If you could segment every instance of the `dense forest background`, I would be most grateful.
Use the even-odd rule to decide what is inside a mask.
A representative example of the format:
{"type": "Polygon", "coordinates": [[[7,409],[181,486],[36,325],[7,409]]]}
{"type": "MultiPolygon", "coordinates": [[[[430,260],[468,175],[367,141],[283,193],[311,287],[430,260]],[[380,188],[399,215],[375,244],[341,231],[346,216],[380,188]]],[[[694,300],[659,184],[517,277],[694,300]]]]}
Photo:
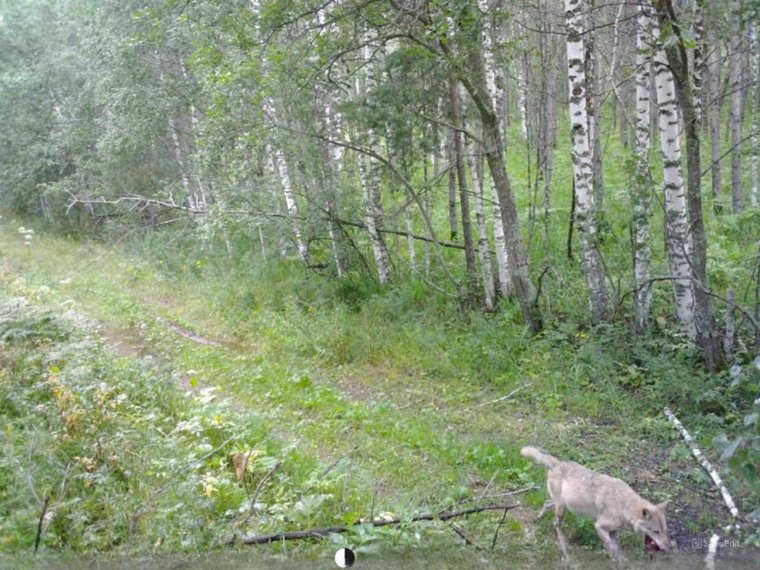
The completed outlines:
{"type": "MultiPolygon", "coordinates": [[[[108,244],[128,266],[128,284],[169,279],[177,292],[197,281],[205,284],[187,328],[217,314],[225,335],[241,345],[267,341],[293,359],[337,370],[358,362],[385,378],[392,361],[404,374],[455,379],[467,393],[532,386],[542,416],[612,417],[622,409],[651,418],[673,405],[704,430],[705,443],[726,463],[749,511],[756,510],[760,436],[756,399],[760,397],[760,62],[758,1],[458,0],[86,1],[0,0],[0,209],[24,245],[6,261],[32,280],[34,258],[52,264],[83,247],[108,244]],[[61,240],[55,254],[31,254],[44,235],[61,240]],[[445,354],[456,363],[446,372],[434,355],[445,354]],[[294,331],[292,322],[312,320],[308,330],[294,331]],[[514,381],[530,369],[532,382],[514,381]]],[[[41,324],[37,316],[18,317],[15,307],[6,322],[41,324]]],[[[641,423],[630,441],[657,439],[641,423]]],[[[79,292],[85,298],[106,291],[104,283],[79,292]]],[[[129,327],[145,326],[130,304],[129,327]]],[[[511,483],[525,480],[524,472],[513,471],[511,483]]],[[[97,549],[122,538],[95,540],[97,549]]],[[[560,437],[545,425],[536,433],[560,437]]],[[[757,529],[742,538],[757,544],[757,529]]],[[[277,469],[274,458],[261,475],[277,469]]]]}

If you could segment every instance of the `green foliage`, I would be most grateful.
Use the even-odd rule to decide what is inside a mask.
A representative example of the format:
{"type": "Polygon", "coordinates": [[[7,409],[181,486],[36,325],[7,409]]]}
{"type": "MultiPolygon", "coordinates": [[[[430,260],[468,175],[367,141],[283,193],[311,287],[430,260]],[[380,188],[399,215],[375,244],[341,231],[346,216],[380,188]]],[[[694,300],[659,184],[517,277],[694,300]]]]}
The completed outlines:
{"type": "MultiPolygon", "coordinates": [[[[730,413],[723,413],[727,429],[714,437],[713,442],[714,448],[721,453],[720,460],[728,463],[735,477],[753,491],[750,517],[756,519],[760,516],[760,493],[757,492],[760,475],[758,468],[760,464],[760,422],[757,410],[757,399],[760,392],[760,356],[744,366],[736,365],[731,369],[731,381],[727,389],[730,399],[726,404],[731,406],[730,413]]],[[[760,537],[756,532],[754,538],[756,545],[760,537]]]]}
{"type": "MultiPolygon", "coordinates": [[[[630,330],[630,186],[634,163],[618,137],[605,136],[605,206],[597,236],[616,314],[607,324],[591,323],[580,261],[565,254],[571,190],[571,158],[566,135],[557,137],[549,212],[542,211],[533,137],[524,141],[517,120],[507,127],[508,167],[515,195],[546,330],[532,338],[514,301],[505,298],[491,315],[453,297],[454,283],[467,280],[461,250],[416,242],[417,266],[413,269],[402,236],[386,235],[394,267],[391,284],[377,284],[364,219],[361,167],[371,128],[383,158],[380,180],[386,227],[399,230],[408,211],[414,232],[431,235],[418,207],[422,203],[437,236],[447,235],[446,170],[429,156],[446,144],[445,83],[451,73],[467,73],[466,48],[480,43],[485,20],[509,24],[512,13],[483,14],[472,4],[434,2],[427,6],[428,27],[387,3],[315,5],[298,0],[263,2],[256,14],[248,2],[117,2],[0,0],[0,196],[9,216],[25,215],[42,232],[23,248],[14,227],[0,237],[0,286],[27,299],[0,304],[0,549],[29,549],[42,499],[51,495],[43,546],[84,551],[138,548],[195,551],[226,543],[233,535],[352,521],[365,516],[380,486],[391,489],[377,500],[399,511],[468,499],[482,480],[510,488],[531,482],[517,451],[526,440],[612,465],[628,451],[642,457],[641,443],[669,443],[661,406],[672,405],[721,453],[745,499],[757,506],[758,424],[751,403],[760,391],[750,348],[755,332],[740,318],[735,357],[741,372],[705,372],[694,347],[673,322],[671,283],[655,282],[652,326],[644,333],[630,330]],[[70,306],[90,314],[163,365],[115,358],[80,330],[70,306]],[[280,174],[270,163],[273,148],[283,151],[300,215],[286,215],[280,174]],[[234,481],[231,452],[255,456],[246,484],[234,481]],[[297,257],[293,237],[296,224],[310,248],[309,267],[297,257]],[[201,331],[215,342],[191,346],[179,331],[201,331]],[[341,250],[348,268],[340,280],[332,247],[341,250]],[[324,459],[344,454],[351,458],[325,470],[324,459]],[[358,52],[365,42],[376,59],[367,64],[358,52]],[[113,252],[87,241],[94,236],[115,247],[113,252]],[[254,499],[250,490],[269,476],[270,481],[254,499]],[[339,169],[330,153],[345,144],[339,169]]],[[[745,306],[757,305],[759,209],[750,206],[739,214],[707,215],[709,280],[719,322],[722,296],[731,287],[745,306]]],[[[408,547],[422,543],[419,528],[381,529],[360,525],[332,542],[370,549],[380,541],[408,547]]],[[[532,86],[539,85],[543,65],[526,35],[493,39],[495,60],[526,63],[532,86]]],[[[653,152],[652,244],[662,243],[661,173],[653,152]]],[[[479,139],[479,111],[463,96],[462,117],[467,135],[479,139]]],[[[670,273],[662,247],[653,247],[652,276],[670,273]]],[[[577,522],[579,543],[596,543],[592,525],[577,522]]],[[[671,26],[660,33],[667,46],[676,40],[671,26]]],[[[614,27],[599,25],[599,46],[614,27]]],[[[514,521],[515,543],[525,541],[514,521]]],[[[692,484],[706,484],[697,469],[692,484]]]]}
{"type": "MultiPolygon", "coordinates": [[[[156,543],[171,550],[198,550],[230,540],[229,522],[237,520],[241,529],[278,529],[287,523],[301,526],[325,523],[324,514],[341,510],[338,501],[348,500],[340,475],[317,477],[321,471],[312,459],[293,447],[282,447],[268,435],[267,422],[254,411],[240,416],[235,424],[228,422],[227,406],[208,391],[199,400],[180,393],[167,369],[114,359],[92,340],[69,330],[70,325],[25,303],[11,300],[0,307],[3,323],[14,323],[0,345],[0,414],[2,457],[0,461],[0,546],[8,551],[32,546],[42,498],[49,497],[42,545],[84,551],[104,551],[129,543],[143,550],[156,543]],[[251,454],[250,482],[257,481],[269,473],[277,483],[259,492],[255,506],[248,491],[235,480],[230,461],[234,450],[251,454]]],[[[297,386],[308,387],[301,378],[297,386]]]]}

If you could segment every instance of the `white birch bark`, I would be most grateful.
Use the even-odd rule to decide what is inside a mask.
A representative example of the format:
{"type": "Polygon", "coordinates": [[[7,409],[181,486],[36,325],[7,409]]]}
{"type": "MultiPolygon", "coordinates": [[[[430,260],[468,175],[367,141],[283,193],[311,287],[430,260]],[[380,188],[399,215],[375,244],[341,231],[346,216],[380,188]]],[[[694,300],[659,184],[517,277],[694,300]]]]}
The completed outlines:
{"type": "Polygon", "coordinates": [[[466,64],[471,73],[462,73],[460,80],[468,92],[479,114],[483,133],[483,150],[495,188],[498,192],[510,265],[510,276],[523,318],[534,332],[541,330],[541,316],[535,303],[535,288],[530,280],[527,257],[519,230],[519,222],[515,198],[506,168],[504,156],[504,146],[498,117],[487,89],[485,67],[480,45],[468,47],[466,54],[466,64]]]}
{"type": "Polygon", "coordinates": [[[721,43],[715,34],[711,34],[711,47],[707,59],[707,64],[709,71],[709,89],[712,100],[710,112],[711,162],[711,179],[712,197],[714,208],[717,212],[719,206],[717,200],[721,193],[722,182],[721,161],[721,142],[720,138],[721,120],[721,111],[723,99],[721,92],[721,43]]]}
{"type": "Polygon", "coordinates": [[[408,205],[405,209],[405,221],[407,236],[407,247],[410,266],[413,273],[417,273],[417,262],[415,246],[415,241],[413,236],[414,228],[411,209],[408,205]]]}
{"type": "MultiPolygon", "coordinates": [[[[489,44],[484,56],[490,57],[490,63],[486,63],[486,70],[491,69],[495,90],[492,96],[493,104],[501,126],[501,135],[506,141],[506,133],[505,129],[508,113],[507,87],[508,83],[506,65],[502,58],[497,57],[507,40],[507,30],[506,25],[501,18],[494,18],[489,21],[489,25],[485,31],[489,38],[489,44]]],[[[504,6],[505,0],[491,0],[491,13],[500,14],[507,8],[504,6]]]]}
{"type": "MultiPolygon", "coordinates": [[[[331,246],[331,251],[338,278],[344,277],[348,269],[348,264],[344,251],[341,235],[341,229],[333,218],[337,217],[335,203],[338,195],[339,181],[342,169],[343,147],[323,141],[323,167],[325,179],[325,209],[330,217],[327,225],[331,246]]],[[[323,98],[324,120],[324,125],[326,137],[332,140],[342,140],[340,114],[333,110],[333,102],[329,94],[318,88],[317,96],[323,98]]]]}
{"type": "Polygon", "coordinates": [[[543,116],[540,122],[541,126],[539,137],[539,176],[543,181],[543,208],[544,212],[543,235],[546,262],[549,263],[550,253],[551,199],[551,192],[553,173],[554,147],[556,140],[556,71],[557,45],[549,11],[552,0],[541,0],[540,5],[543,30],[540,34],[542,79],[542,108],[543,116]]]}
{"type": "Polygon", "coordinates": [[[289,170],[285,155],[281,148],[274,147],[274,163],[276,172],[279,176],[288,214],[291,221],[294,227],[294,234],[299,255],[304,262],[308,264],[308,250],[301,231],[298,206],[292,184],[289,170]]]}
{"type": "Polygon", "coordinates": [[[742,107],[744,91],[742,84],[742,55],[743,44],[740,29],[741,20],[739,11],[741,7],[741,0],[733,0],[731,4],[732,10],[731,37],[729,59],[729,88],[730,92],[729,125],[732,149],[731,154],[731,183],[733,212],[738,213],[744,208],[742,181],[741,157],[742,151],[741,137],[742,119],[742,107]]]}
{"type": "Polygon", "coordinates": [[[447,139],[448,143],[447,147],[448,169],[448,206],[449,236],[452,241],[458,237],[458,223],[457,200],[456,173],[455,133],[453,129],[448,129],[448,134],[447,139]]]}
{"type": "MultiPolygon", "coordinates": [[[[489,93],[496,109],[500,133],[504,134],[503,112],[498,111],[504,107],[506,96],[506,78],[502,66],[496,64],[493,46],[496,38],[497,43],[503,39],[503,29],[495,29],[493,20],[489,18],[488,25],[484,28],[483,37],[483,56],[485,65],[486,81],[489,93]]],[[[492,179],[490,184],[493,207],[493,230],[499,292],[505,299],[511,295],[512,286],[510,277],[506,238],[504,232],[501,210],[498,195],[492,179]]],[[[500,2],[496,1],[496,5],[489,5],[488,0],[479,0],[481,10],[485,13],[498,9],[500,2]]]]}
{"type": "MultiPolygon", "coordinates": [[[[279,179],[279,175],[275,161],[274,152],[272,149],[271,145],[267,144],[266,149],[265,160],[266,170],[272,179],[279,179]]],[[[288,253],[287,243],[282,232],[278,232],[277,239],[279,253],[282,258],[287,257],[288,253]]],[[[276,204],[275,209],[278,215],[282,214],[281,203],[277,198],[278,191],[274,194],[274,186],[272,198],[276,204]]]]}
{"type": "MultiPolygon", "coordinates": [[[[666,244],[671,276],[675,278],[673,282],[675,297],[676,311],[679,321],[692,341],[696,340],[697,335],[694,311],[694,297],[692,288],[690,259],[691,251],[691,241],[686,211],[686,200],[681,160],[679,114],[674,79],[663,49],[658,44],[654,57],[654,68],[658,110],[658,125],[664,173],[665,215],[665,228],[666,244]]],[[[659,36],[659,26],[653,21],[652,34],[655,39],[659,36]]]]}
{"type": "Polygon", "coordinates": [[[462,233],[467,275],[467,297],[475,292],[475,288],[477,281],[476,257],[475,255],[469,201],[469,192],[466,172],[464,152],[463,135],[460,129],[460,98],[458,81],[454,76],[450,76],[448,83],[449,89],[450,116],[453,141],[453,156],[456,167],[462,228],[462,233]]]}
{"type": "Polygon", "coordinates": [[[589,5],[585,10],[586,32],[584,37],[585,57],[586,110],[587,114],[589,143],[591,152],[593,206],[597,220],[604,210],[604,185],[602,165],[602,150],[600,120],[600,107],[601,75],[597,60],[598,49],[596,43],[598,38],[593,17],[594,9],[594,0],[590,0],[589,5]]]}
{"type": "Polygon", "coordinates": [[[174,118],[170,116],[168,119],[168,125],[174,149],[175,157],[180,171],[182,187],[191,210],[197,210],[198,206],[195,202],[192,191],[183,152],[181,146],[176,125],[174,118]]]}
{"type": "Polygon", "coordinates": [[[526,72],[525,68],[526,62],[525,54],[521,53],[519,57],[515,58],[515,68],[517,84],[518,112],[519,110],[521,132],[523,139],[527,140],[528,136],[527,97],[527,89],[526,72]]]}
{"type": "Polygon", "coordinates": [[[495,287],[486,222],[483,195],[483,185],[478,173],[471,138],[465,137],[465,153],[470,171],[475,202],[476,221],[478,237],[478,253],[483,281],[484,297],[484,306],[487,311],[493,311],[495,307],[495,287]]]}
{"type": "MultiPolygon", "coordinates": [[[[191,211],[199,209],[193,198],[192,190],[190,186],[190,180],[182,146],[180,141],[178,129],[174,118],[170,112],[167,121],[175,157],[180,173],[181,182],[188,205],[191,211]]],[[[162,63],[157,53],[155,53],[155,64],[158,70],[159,80],[163,85],[165,82],[165,75],[162,68],[162,63]]]]}
{"type": "Polygon", "coordinates": [[[704,45],[704,29],[703,12],[701,0],[694,0],[691,5],[693,12],[693,27],[692,34],[694,42],[694,47],[690,52],[692,63],[690,68],[692,71],[692,93],[696,116],[702,119],[703,113],[703,78],[704,56],[703,51],[704,45]]]}
{"type": "Polygon", "coordinates": [[[718,546],[720,539],[720,535],[713,533],[710,538],[708,544],[707,553],[704,559],[705,570],[715,570],[715,559],[717,552],[718,546]]]}
{"type": "Polygon", "coordinates": [[[260,243],[262,259],[266,262],[267,260],[267,251],[265,242],[261,225],[257,225],[259,240],[260,243]]]}
{"type": "Polygon", "coordinates": [[[608,313],[608,297],[601,257],[596,244],[597,230],[594,215],[593,190],[593,173],[586,107],[587,85],[584,61],[585,51],[583,39],[582,15],[584,8],[582,0],[565,0],[567,32],[567,55],[570,117],[571,125],[573,170],[576,192],[576,217],[581,248],[582,265],[587,287],[590,308],[595,319],[603,318],[608,313]]]}
{"type": "Polygon", "coordinates": [[[749,69],[750,81],[749,85],[750,93],[749,97],[751,112],[750,135],[750,184],[749,195],[750,203],[754,206],[758,205],[760,198],[759,182],[760,160],[760,136],[758,132],[760,128],[760,86],[759,82],[760,66],[760,45],[758,45],[758,24],[751,24],[749,31],[749,69]]]}
{"type": "MultiPolygon", "coordinates": [[[[193,148],[193,177],[195,180],[198,193],[197,201],[202,204],[204,209],[208,208],[209,201],[204,180],[204,175],[199,154],[198,134],[201,130],[198,110],[194,104],[190,102],[189,109],[193,148]]],[[[228,253],[231,253],[231,247],[226,229],[226,225],[220,220],[228,253]]],[[[180,61],[181,72],[184,80],[189,82],[186,66],[180,61]]],[[[213,196],[211,201],[219,197],[213,196]]]]}
{"type": "Polygon", "coordinates": [[[638,8],[636,54],[635,93],[636,98],[634,151],[636,155],[636,165],[633,202],[634,202],[633,231],[634,265],[634,280],[636,291],[634,299],[634,318],[638,329],[644,329],[649,318],[652,299],[652,290],[649,282],[651,253],[649,242],[649,212],[651,181],[649,174],[649,154],[651,135],[650,130],[651,120],[650,116],[651,54],[648,38],[651,33],[651,20],[653,16],[649,4],[640,4],[638,8]]]}
{"type": "Polygon", "coordinates": [[[734,519],[740,518],[740,513],[731,495],[718,472],[702,452],[691,435],[672,411],[669,407],[664,407],[664,413],[682,436],[685,441],[689,446],[693,454],[702,467],[709,475],[720,492],[726,505],[734,519]]]}
{"type": "Polygon", "coordinates": [[[389,280],[390,274],[390,263],[386,245],[383,237],[379,230],[379,222],[380,214],[378,206],[379,190],[379,171],[377,161],[370,157],[362,156],[360,162],[360,175],[363,192],[363,196],[365,207],[365,223],[370,240],[377,269],[379,282],[383,284],[389,280]]]}
{"type": "MultiPolygon", "coordinates": [[[[270,144],[268,150],[272,160],[272,169],[279,177],[286,204],[287,212],[294,229],[294,234],[299,255],[304,263],[309,263],[308,249],[301,230],[298,206],[293,188],[287,161],[283,149],[276,143],[273,148],[270,144]]],[[[268,97],[263,102],[264,111],[275,126],[278,122],[278,114],[274,100],[268,97]]],[[[254,25],[258,33],[260,11],[260,0],[250,0],[249,5],[255,19],[254,25]]],[[[263,72],[266,76],[266,61],[263,61],[263,72]]],[[[282,243],[280,249],[283,253],[282,243]]]]}
{"type": "MultiPolygon", "coordinates": [[[[373,155],[360,157],[360,175],[365,206],[365,222],[368,232],[378,273],[378,279],[381,284],[388,283],[390,276],[390,260],[386,244],[381,232],[383,212],[381,203],[380,174],[378,159],[373,155]]],[[[365,79],[363,96],[369,93],[373,87],[375,82],[374,68],[371,59],[371,48],[366,44],[362,50],[362,55],[367,71],[365,79]]],[[[380,150],[376,132],[370,128],[367,132],[367,139],[370,151],[374,155],[379,155],[380,150]]]]}

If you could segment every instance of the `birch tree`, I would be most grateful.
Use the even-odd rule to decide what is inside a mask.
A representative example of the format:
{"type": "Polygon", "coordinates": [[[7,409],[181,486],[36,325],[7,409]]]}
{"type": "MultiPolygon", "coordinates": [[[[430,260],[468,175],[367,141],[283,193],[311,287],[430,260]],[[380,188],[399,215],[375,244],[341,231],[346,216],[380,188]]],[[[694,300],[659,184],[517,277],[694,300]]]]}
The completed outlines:
{"type": "Polygon", "coordinates": [[[524,320],[535,333],[542,327],[540,315],[535,305],[535,290],[529,276],[528,260],[520,236],[516,202],[509,177],[506,170],[500,124],[487,87],[485,69],[481,49],[481,31],[478,27],[470,38],[470,43],[467,48],[466,59],[468,70],[460,70],[460,79],[477,108],[481,123],[483,135],[483,149],[492,179],[498,195],[509,261],[510,278],[524,320]]]}
{"type": "Polygon", "coordinates": [[[593,213],[595,220],[601,219],[604,211],[604,187],[601,133],[601,72],[598,62],[598,43],[597,32],[593,16],[595,0],[589,0],[589,6],[584,17],[587,23],[585,27],[586,32],[584,42],[584,69],[586,86],[585,91],[585,102],[588,125],[588,136],[591,153],[593,207],[593,213]]]}
{"type": "MultiPolygon", "coordinates": [[[[686,199],[681,161],[679,114],[675,84],[664,49],[657,45],[653,61],[657,99],[660,146],[663,161],[664,191],[664,216],[666,249],[669,261],[670,273],[674,278],[673,285],[675,297],[676,314],[682,326],[691,340],[696,340],[696,327],[694,317],[694,300],[691,278],[690,257],[692,248],[687,216],[686,199]]],[[[652,34],[655,39],[659,36],[659,25],[653,22],[652,34]]]]}
{"type": "Polygon", "coordinates": [[[567,57],[573,169],[576,195],[576,218],[578,226],[581,249],[582,266],[587,288],[589,302],[592,314],[597,321],[608,315],[609,303],[601,257],[597,245],[597,231],[594,208],[593,172],[586,102],[588,87],[585,66],[585,49],[583,39],[583,15],[584,5],[582,0],[565,0],[567,34],[567,57]]]}
{"type": "Polygon", "coordinates": [[[304,263],[308,264],[309,258],[307,246],[303,236],[300,221],[299,209],[294,190],[290,173],[290,168],[285,157],[284,151],[280,148],[274,147],[272,151],[274,158],[274,162],[275,171],[279,177],[289,217],[292,224],[297,248],[299,255],[304,263]]]}
{"type": "Polygon", "coordinates": [[[721,42],[717,34],[711,33],[711,46],[706,59],[706,68],[709,74],[708,86],[711,99],[709,115],[709,125],[711,145],[711,182],[713,209],[717,214],[720,210],[720,204],[718,199],[721,194],[722,179],[721,164],[721,114],[723,98],[721,91],[721,42]]]}
{"type": "MultiPolygon", "coordinates": [[[[504,24],[498,23],[491,17],[486,19],[482,34],[482,43],[484,66],[488,91],[496,112],[499,132],[504,134],[504,109],[506,105],[506,78],[503,66],[496,63],[494,45],[502,45],[504,38],[504,24]]],[[[493,207],[493,231],[499,291],[503,298],[510,297],[512,288],[509,272],[509,264],[504,227],[498,193],[492,180],[490,185],[493,207]]],[[[490,3],[486,0],[479,0],[479,5],[482,12],[486,14],[498,13],[501,8],[501,0],[490,3]]]]}
{"type": "Polygon", "coordinates": [[[634,317],[637,328],[644,329],[649,318],[652,296],[651,284],[649,283],[651,250],[649,243],[650,237],[649,227],[650,217],[649,206],[651,198],[651,181],[649,173],[650,126],[651,122],[650,116],[651,52],[650,39],[652,32],[652,11],[650,6],[644,3],[638,5],[637,26],[635,85],[635,127],[634,150],[636,158],[633,193],[634,214],[633,220],[634,280],[635,287],[634,304],[634,317]]]}
{"type": "Polygon", "coordinates": [[[751,204],[757,207],[760,197],[760,191],[758,187],[760,183],[759,177],[760,165],[760,84],[760,46],[758,42],[758,23],[751,23],[749,31],[749,68],[750,72],[749,97],[751,107],[750,138],[751,153],[750,158],[750,188],[749,195],[751,204]]]}
{"type": "Polygon", "coordinates": [[[460,121],[458,83],[455,77],[450,76],[448,81],[454,165],[458,183],[462,225],[462,229],[465,254],[468,296],[472,295],[477,280],[476,275],[474,244],[473,245],[466,171],[465,166],[464,151],[460,121]]]}
{"type": "Polygon", "coordinates": [[[485,213],[482,178],[479,174],[477,162],[471,138],[465,137],[465,152],[470,172],[475,203],[476,224],[478,237],[478,253],[483,283],[484,306],[487,311],[493,311],[495,307],[495,288],[485,213]]]}
{"type": "MultiPolygon", "coordinates": [[[[701,158],[698,108],[695,102],[692,78],[684,35],[671,0],[658,0],[658,17],[667,26],[675,41],[662,42],[667,61],[661,63],[669,68],[666,74],[661,73],[661,69],[656,70],[659,79],[669,78],[674,89],[672,94],[663,88],[663,98],[675,98],[679,104],[676,110],[682,112],[687,152],[686,158],[688,178],[686,198],[688,214],[688,226],[684,237],[691,242],[687,256],[691,281],[694,331],[689,322],[685,323],[690,335],[695,335],[696,343],[702,351],[703,360],[710,371],[715,370],[723,360],[720,338],[711,310],[707,272],[707,241],[703,215],[701,183],[701,158]]],[[[663,134],[678,140],[678,133],[672,131],[679,124],[676,117],[675,124],[665,128],[663,134]]],[[[672,167],[666,158],[665,169],[672,167]]],[[[680,172],[680,147],[678,168],[680,172]]]]}
{"type": "MultiPolygon", "coordinates": [[[[281,187],[284,197],[288,214],[293,228],[297,249],[301,258],[304,263],[309,264],[308,248],[303,236],[298,204],[295,195],[289,165],[284,152],[281,141],[275,141],[269,145],[269,149],[275,173],[279,176],[281,187]]],[[[263,101],[264,112],[275,127],[279,127],[279,117],[274,99],[266,96],[263,101]]],[[[258,33],[261,14],[260,0],[249,0],[249,7],[254,16],[254,28],[258,33]]],[[[266,78],[267,72],[267,62],[265,57],[262,63],[262,73],[266,78]]]]}
{"type": "MultiPolygon", "coordinates": [[[[371,244],[380,283],[384,284],[389,281],[391,268],[389,253],[382,233],[383,225],[383,211],[381,198],[380,175],[380,165],[377,157],[380,151],[377,135],[373,127],[368,127],[366,139],[370,150],[369,156],[363,154],[360,158],[360,170],[365,210],[365,222],[371,244]]],[[[372,58],[372,51],[368,41],[362,49],[362,59],[366,69],[363,88],[359,87],[361,95],[366,98],[371,92],[375,84],[375,63],[372,58]]]]}
{"type": "MultiPolygon", "coordinates": [[[[504,132],[504,120],[506,104],[506,76],[504,64],[496,62],[495,47],[501,46],[504,41],[504,25],[493,17],[502,9],[501,0],[495,0],[490,3],[486,0],[479,0],[480,10],[487,16],[483,29],[483,62],[489,94],[495,110],[500,134],[504,132]]],[[[509,257],[507,253],[507,243],[504,233],[504,222],[501,216],[501,206],[499,202],[499,195],[492,180],[490,186],[493,205],[493,233],[499,289],[501,296],[507,299],[512,293],[512,284],[509,274],[509,257]]]]}
{"type": "Polygon", "coordinates": [[[729,88],[730,94],[729,123],[732,149],[731,154],[731,191],[733,211],[737,213],[743,209],[744,205],[742,182],[742,142],[741,138],[743,97],[744,93],[742,76],[743,66],[743,46],[741,30],[741,0],[731,0],[731,39],[729,49],[729,88]]]}

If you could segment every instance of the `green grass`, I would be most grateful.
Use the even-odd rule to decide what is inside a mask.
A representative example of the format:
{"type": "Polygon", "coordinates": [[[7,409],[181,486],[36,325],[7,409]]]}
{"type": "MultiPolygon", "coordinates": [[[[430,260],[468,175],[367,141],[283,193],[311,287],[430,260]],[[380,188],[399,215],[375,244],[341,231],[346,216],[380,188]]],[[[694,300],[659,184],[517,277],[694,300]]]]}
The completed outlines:
{"type": "MultiPolygon", "coordinates": [[[[398,283],[385,292],[349,283],[330,284],[291,265],[259,263],[232,269],[207,257],[170,259],[166,251],[131,257],[124,248],[64,239],[38,230],[31,246],[23,246],[15,230],[18,221],[0,221],[0,290],[59,316],[68,315],[61,347],[69,352],[73,392],[103,383],[141,403],[131,414],[116,413],[115,427],[94,426],[65,457],[94,457],[105,450],[120,457],[139,446],[139,460],[121,484],[106,478],[102,496],[93,496],[84,511],[99,524],[96,538],[88,538],[85,522],[67,533],[54,526],[42,537],[45,549],[177,552],[201,550],[224,544],[247,496],[230,470],[230,453],[256,447],[262,456],[250,486],[281,462],[260,496],[269,509],[245,529],[249,533],[333,525],[384,512],[405,515],[444,508],[487,491],[494,494],[537,484],[538,490],[519,496],[526,509],[509,517],[494,555],[531,558],[536,549],[553,556],[550,528],[529,522],[544,499],[543,472],[520,459],[519,448],[528,442],[628,480],[643,478],[641,461],[656,462],[662,472],[692,472],[695,464],[687,457],[667,454],[681,442],[659,413],[664,403],[682,407],[688,420],[697,417],[693,405],[705,382],[712,384],[716,403],[726,396],[726,378],[704,376],[697,386],[694,361],[682,347],[659,338],[633,337],[619,326],[583,327],[561,319],[532,339],[509,306],[494,315],[465,314],[433,295],[420,295],[415,283],[398,283]],[[186,469],[191,459],[231,438],[229,449],[191,468],[184,483],[166,494],[138,530],[137,538],[124,542],[130,516],[172,477],[170,469],[186,469]],[[108,355],[108,343],[143,344],[152,360],[108,355]],[[176,333],[176,325],[218,342],[218,346],[202,346],[176,333]],[[98,322],[110,339],[102,349],[88,341],[98,322]],[[190,432],[173,432],[172,422],[182,422],[190,432]],[[82,352],[68,337],[91,343],[82,352]],[[154,455],[164,471],[149,466],[154,455]],[[192,388],[188,398],[180,386],[192,388]]],[[[367,549],[375,542],[415,549],[453,540],[445,526],[429,526],[348,536],[346,540],[367,549]]],[[[18,380],[15,371],[5,397],[16,398],[35,435],[19,434],[13,456],[20,460],[47,424],[36,419],[34,383],[51,373],[49,363],[23,364],[30,394],[12,395],[18,380]]],[[[29,548],[39,510],[27,488],[7,478],[2,485],[23,499],[4,549],[29,548]]],[[[460,523],[473,541],[488,547],[500,517],[485,515],[460,523]]],[[[648,488],[655,497],[681,496],[676,475],[648,488]]],[[[585,521],[570,522],[576,541],[600,550],[585,521]]],[[[12,362],[26,362],[24,353],[56,350],[59,342],[49,335],[45,350],[22,341],[12,362]]],[[[296,544],[287,546],[288,557],[312,556],[333,547],[296,544]]],[[[54,488],[66,460],[38,462],[54,488]]],[[[66,402],[65,413],[88,413],[98,408],[96,400],[66,402]]],[[[697,430],[704,446],[725,424],[697,430]]],[[[53,439],[44,444],[54,458],[61,450],[53,439]]],[[[689,532],[706,532],[702,523],[689,532]]]]}

